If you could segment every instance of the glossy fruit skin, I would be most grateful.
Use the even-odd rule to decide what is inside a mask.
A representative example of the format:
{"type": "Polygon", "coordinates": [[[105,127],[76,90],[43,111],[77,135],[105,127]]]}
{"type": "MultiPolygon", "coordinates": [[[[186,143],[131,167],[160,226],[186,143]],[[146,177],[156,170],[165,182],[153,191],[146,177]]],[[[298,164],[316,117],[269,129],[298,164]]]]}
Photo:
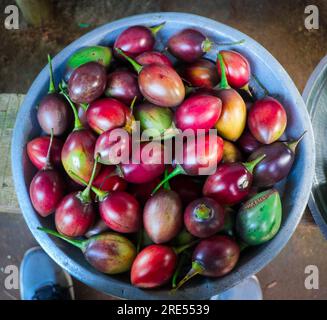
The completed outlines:
{"type": "MultiPolygon", "coordinates": [[[[171,189],[178,193],[182,202],[184,208],[185,207],[191,202],[201,197],[202,193],[202,187],[200,183],[195,182],[192,178],[193,177],[182,175],[184,176],[177,176],[171,179],[169,183],[170,183],[171,189]]],[[[156,183],[155,187],[158,183],[156,183]]]]}
{"type": "Polygon", "coordinates": [[[245,103],[241,96],[233,89],[224,89],[222,90],[218,90],[216,94],[222,101],[222,111],[219,119],[216,124],[216,128],[219,134],[224,138],[231,141],[236,141],[242,134],[244,130],[246,123],[247,112],[245,103]]]}
{"type": "Polygon", "coordinates": [[[110,230],[109,228],[102,219],[98,219],[88,230],[85,234],[85,237],[89,238],[93,236],[98,235],[102,233],[110,230]]]}
{"type": "Polygon", "coordinates": [[[174,272],[177,262],[177,257],[173,249],[167,246],[163,245],[150,245],[142,250],[137,256],[133,263],[131,270],[131,283],[135,286],[141,288],[147,288],[147,289],[159,287],[165,284],[172,276],[174,272]]]}
{"type": "Polygon", "coordinates": [[[248,130],[245,130],[242,135],[238,140],[237,143],[242,152],[247,153],[245,154],[250,154],[263,145],[257,140],[254,137],[248,130]]]}
{"type": "MultiPolygon", "coordinates": [[[[119,48],[124,51],[127,55],[131,57],[135,57],[144,52],[153,50],[155,42],[155,38],[150,28],[143,26],[132,26],[123,31],[116,39],[114,44],[114,48],[119,48]]],[[[120,55],[114,51],[117,56],[120,55]]]]}
{"type": "Polygon", "coordinates": [[[147,159],[142,159],[142,154],[148,154],[147,151],[150,145],[147,143],[142,143],[139,150],[133,150],[133,155],[134,153],[137,159],[139,154],[140,163],[133,162],[132,159],[127,163],[122,163],[120,166],[123,178],[128,182],[138,184],[147,183],[162,175],[165,169],[164,158],[164,147],[159,143],[151,143],[151,145],[156,147],[153,151],[153,157],[147,157],[147,159]],[[158,152],[154,151],[158,149],[158,152]]]}
{"type": "Polygon", "coordinates": [[[238,234],[244,242],[250,245],[258,245],[266,242],[272,239],[277,233],[281,225],[282,213],[281,202],[278,191],[274,189],[268,190],[258,194],[253,197],[244,204],[239,211],[236,217],[236,229],[238,234]]]}
{"type": "Polygon", "coordinates": [[[115,166],[102,166],[100,171],[96,177],[93,182],[93,186],[94,186],[106,192],[117,191],[125,191],[127,188],[127,184],[125,180],[118,176],[115,166]]]}
{"type": "Polygon", "coordinates": [[[181,70],[181,74],[182,78],[189,82],[191,86],[195,87],[214,88],[218,84],[219,80],[218,74],[214,63],[208,60],[204,59],[199,60],[189,64],[184,65],[181,70]]]}
{"type": "Polygon", "coordinates": [[[206,238],[211,236],[215,234],[221,230],[224,226],[224,209],[219,203],[212,199],[208,198],[199,198],[189,204],[186,208],[184,212],[184,223],[187,230],[193,235],[199,238],[206,238]],[[210,212],[206,218],[202,218],[196,214],[197,212],[203,210],[204,208],[210,212]]]}
{"type": "Polygon", "coordinates": [[[44,170],[40,170],[34,177],[30,185],[30,197],[34,208],[42,217],[46,217],[55,211],[60,202],[64,195],[64,186],[62,182],[62,178],[57,171],[50,169],[46,169],[44,170]]]}
{"type": "Polygon", "coordinates": [[[56,136],[62,135],[69,128],[70,122],[72,118],[72,114],[70,109],[65,100],[60,94],[56,93],[50,93],[45,96],[41,100],[37,109],[37,118],[40,125],[43,131],[47,134],[51,135],[51,129],[53,129],[53,134],[56,136]]]}
{"type": "MultiPolygon", "coordinates": [[[[46,165],[46,159],[49,146],[50,142],[50,136],[42,136],[34,139],[28,142],[27,147],[27,153],[29,158],[35,167],[40,170],[46,165]]],[[[61,151],[63,146],[63,142],[57,138],[54,137],[51,149],[50,161],[54,166],[59,167],[61,164],[61,151]]]]}
{"type": "Polygon", "coordinates": [[[239,258],[240,252],[239,247],[235,241],[230,238],[226,236],[221,235],[217,235],[211,237],[207,239],[202,240],[195,248],[193,253],[192,260],[197,262],[205,268],[201,273],[202,275],[210,277],[220,277],[225,275],[229,273],[235,266],[239,258]]]}
{"type": "Polygon", "coordinates": [[[121,191],[116,191],[107,196],[103,201],[100,201],[99,208],[100,215],[103,220],[108,226],[112,230],[122,233],[131,233],[136,232],[140,229],[142,222],[142,215],[139,204],[135,198],[131,195],[125,192],[121,191]]]}
{"type": "Polygon", "coordinates": [[[222,161],[224,163],[233,163],[242,161],[243,157],[241,152],[240,151],[236,146],[236,145],[226,140],[224,140],[223,158],[222,161]]]}
{"type": "MultiPolygon", "coordinates": [[[[235,88],[241,88],[248,84],[250,80],[251,74],[251,70],[250,65],[247,59],[241,54],[235,51],[229,50],[221,50],[220,53],[222,56],[225,65],[227,81],[228,81],[229,85],[235,88]]],[[[220,78],[221,73],[219,61],[217,59],[217,69],[220,78]]]]}
{"type": "Polygon", "coordinates": [[[77,110],[79,119],[85,129],[89,129],[90,128],[88,123],[87,120],[87,115],[86,117],[87,112],[87,108],[83,107],[80,103],[80,105],[78,105],[77,110]]]}
{"type": "Polygon", "coordinates": [[[164,65],[158,64],[151,64],[143,66],[143,67],[139,74],[138,81],[140,90],[143,96],[150,102],[156,105],[164,107],[174,107],[180,104],[184,100],[185,94],[185,88],[183,83],[180,77],[175,70],[164,65]]]}
{"type": "Polygon", "coordinates": [[[183,221],[182,208],[182,203],[177,193],[171,190],[160,190],[146,202],[143,213],[143,225],[150,239],[157,244],[161,244],[169,241],[176,237],[181,229],[183,221]]]}
{"type": "Polygon", "coordinates": [[[170,61],[168,57],[163,54],[163,53],[155,51],[148,51],[138,55],[135,59],[135,61],[141,65],[158,64],[166,65],[168,67],[172,68],[173,66],[172,62],[170,61]]]}
{"type": "Polygon", "coordinates": [[[123,236],[112,232],[107,232],[91,238],[88,243],[86,248],[83,250],[86,260],[96,269],[101,272],[108,274],[117,274],[122,273],[128,271],[131,267],[136,255],[136,251],[135,247],[132,242],[123,236]]]}
{"type": "Polygon", "coordinates": [[[90,62],[85,64],[84,64],[74,70],[69,79],[68,84],[68,89],[69,95],[72,101],[76,103],[89,103],[97,99],[104,93],[106,86],[107,81],[107,77],[105,67],[95,62],[90,62]]]}
{"type": "Polygon", "coordinates": [[[112,57],[112,52],[109,47],[99,46],[90,46],[81,48],[72,54],[69,58],[66,65],[65,77],[65,81],[68,82],[69,78],[73,71],[80,66],[89,62],[96,62],[102,65],[107,68],[110,65],[112,57]]]}
{"type": "Polygon", "coordinates": [[[126,115],[128,107],[121,102],[116,99],[112,98],[103,98],[95,101],[90,104],[87,110],[87,120],[90,126],[96,133],[101,134],[106,131],[121,127],[125,125],[126,121],[126,115]]]}
{"type": "Polygon", "coordinates": [[[105,96],[114,98],[129,106],[136,96],[139,101],[142,97],[139,89],[138,84],[137,76],[133,73],[127,70],[118,70],[109,74],[107,80],[107,84],[105,92],[105,96]]]}
{"type": "Polygon", "coordinates": [[[58,232],[69,237],[74,237],[83,236],[93,224],[95,217],[95,211],[92,202],[83,203],[83,202],[78,196],[78,192],[66,195],[62,200],[58,206],[55,213],[55,220],[56,228],[58,232]]]}
{"type": "Polygon", "coordinates": [[[194,130],[203,129],[208,130],[214,127],[218,120],[220,116],[222,108],[222,104],[220,99],[214,96],[198,94],[190,97],[184,100],[182,104],[178,107],[175,115],[175,119],[176,125],[179,129],[183,130],[190,129],[194,130]]]}
{"type": "Polygon", "coordinates": [[[285,110],[283,106],[275,99],[268,96],[260,100],[257,100],[252,106],[249,113],[248,118],[248,126],[250,131],[255,138],[260,142],[264,144],[270,144],[274,142],[281,137],[285,130],[287,123],[287,115],[285,110]]]}
{"type": "Polygon", "coordinates": [[[163,134],[165,130],[171,127],[173,120],[173,112],[168,108],[160,107],[155,105],[151,103],[143,103],[138,105],[135,111],[135,119],[140,121],[140,126],[142,130],[148,130],[150,135],[153,132],[155,135],[156,133],[163,134]]]}
{"type": "Polygon", "coordinates": [[[203,194],[207,197],[213,198],[218,202],[223,205],[233,205],[238,203],[244,199],[249,193],[252,185],[253,177],[251,173],[247,170],[243,164],[239,163],[227,163],[219,165],[219,166],[214,174],[208,177],[204,185],[203,190],[203,194]]]}
{"type": "Polygon", "coordinates": [[[266,157],[255,167],[253,175],[254,177],[254,185],[258,187],[267,187],[271,186],[288,176],[294,162],[295,154],[290,150],[285,143],[277,141],[269,145],[265,145],[259,148],[250,155],[249,161],[253,160],[257,156],[266,155],[266,157]]]}
{"type": "Polygon", "coordinates": [[[185,144],[183,150],[182,149],[184,162],[183,161],[182,167],[186,174],[191,175],[206,175],[211,174],[216,169],[217,165],[221,160],[223,155],[223,140],[219,136],[215,136],[210,139],[208,134],[203,137],[203,143],[196,138],[194,139],[190,139],[189,143],[185,144]]]}
{"type": "Polygon", "coordinates": [[[61,157],[64,168],[66,172],[72,179],[79,184],[81,183],[69,173],[72,171],[78,176],[84,180],[89,181],[92,171],[94,163],[94,151],[96,140],[95,136],[90,130],[84,129],[73,131],[67,138],[62,149],[61,157]]]}
{"type": "Polygon", "coordinates": [[[96,142],[94,154],[99,154],[100,158],[99,162],[103,164],[109,165],[113,165],[118,164],[121,162],[127,162],[131,154],[132,148],[132,140],[131,135],[127,133],[124,129],[115,129],[109,130],[104,132],[98,137],[96,142]]]}
{"type": "Polygon", "coordinates": [[[201,58],[205,53],[204,49],[203,44],[206,38],[200,31],[194,29],[185,29],[174,35],[169,39],[167,44],[169,52],[177,58],[183,61],[188,62],[193,62],[201,58]]]}

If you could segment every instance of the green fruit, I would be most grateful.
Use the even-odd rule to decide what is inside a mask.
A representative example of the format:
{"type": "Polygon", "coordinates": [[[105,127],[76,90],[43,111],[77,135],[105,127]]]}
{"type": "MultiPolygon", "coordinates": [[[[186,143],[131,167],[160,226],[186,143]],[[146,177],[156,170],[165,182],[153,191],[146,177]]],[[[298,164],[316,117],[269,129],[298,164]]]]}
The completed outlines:
{"type": "Polygon", "coordinates": [[[106,67],[108,67],[111,61],[112,57],[112,52],[110,48],[109,47],[99,46],[91,46],[89,47],[85,47],[78,50],[70,56],[70,57],[67,62],[67,66],[68,68],[73,70],[84,64],[88,63],[89,62],[96,62],[106,67]]]}
{"type": "Polygon", "coordinates": [[[254,196],[243,205],[237,215],[236,220],[236,230],[238,234],[244,242],[250,245],[258,245],[266,242],[270,240],[275,236],[279,229],[281,224],[282,212],[281,202],[279,194],[276,189],[270,189],[254,196]]]}
{"type": "Polygon", "coordinates": [[[147,130],[147,136],[151,136],[152,133],[155,136],[162,135],[165,131],[171,127],[173,119],[173,115],[172,111],[168,108],[162,107],[157,106],[150,103],[145,103],[140,105],[135,108],[135,119],[140,121],[140,126],[142,131],[147,130]]]}
{"type": "Polygon", "coordinates": [[[234,231],[235,225],[236,213],[232,208],[228,207],[225,208],[224,226],[221,232],[230,236],[233,237],[235,232],[234,231]]]}

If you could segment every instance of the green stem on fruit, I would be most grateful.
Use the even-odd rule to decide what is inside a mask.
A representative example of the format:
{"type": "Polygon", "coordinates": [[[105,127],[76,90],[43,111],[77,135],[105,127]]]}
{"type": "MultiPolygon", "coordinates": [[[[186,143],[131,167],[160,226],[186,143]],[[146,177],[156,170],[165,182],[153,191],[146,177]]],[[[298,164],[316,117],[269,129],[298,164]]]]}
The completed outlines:
{"type": "Polygon", "coordinates": [[[56,91],[54,83],[54,79],[52,65],[52,60],[50,55],[48,54],[49,73],[50,75],[49,89],[48,93],[55,93],[56,91]]]}
{"type": "Polygon", "coordinates": [[[78,196],[84,204],[85,203],[90,203],[91,201],[91,197],[90,193],[93,181],[94,181],[95,176],[98,163],[100,156],[98,153],[95,158],[95,161],[93,167],[92,173],[88,183],[86,187],[82,192],[78,194],[78,196]]]}
{"type": "Polygon", "coordinates": [[[66,99],[70,105],[72,109],[74,116],[74,127],[73,131],[75,131],[80,130],[84,128],[79,118],[78,113],[75,106],[68,95],[67,94],[63,89],[61,85],[58,87],[60,88],[60,92],[66,99]]]}
{"type": "MultiPolygon", "coordinates": [[[[109,195],[109,192],[106,192],[92,185],[91,188],[92,191],[96,194],[100,201],[101,201],[109,195]]],[[[82,184],[86,186],[87,186],[88,183],[82,178],[80,177],[75,173],[71,170],[69,170],[69,174],[82,184]]]]}
{"type": "Polygon", "coordinates": [[[195,215],[198,219],[205,220],[210,218],[212,211],[211,209],[204,204],[203,203],[199,205],[195,208],[195,215]]]}
{"type": "Polygon", "coordinates": [[[163,28],[166,22],[163,22],[159,24],[154,26],[150,27],[149,28],[154,36],[163,28]]]}
{"type": "Polygon", "coordinates": [[[48,228],[38,227],[37,229],[46,233],[57,237],[77,247],[82,250],[84,250],[87,244],[88,240],[80,240],[72,239],[57,232],[48,228]]]}
{"type": "Polygon", "coordinates": [[[217,58],[219,62],[221,73],[221,80],[219,86],[220,89],[229,89],[230,87],[227,80],[225,65],[223,59],[222,55],[218,52],[217,57],[217,58]]]}
{"type": "MultiPolygon", "coordinates": [[[[166,181],[163,186],[164,189],[167,190],[171,190],[171,188],[169,182],[170,181],[166,181]]],[[[164,178],[167,178],[168,174],[168,169],[166,169],[164,174],[164,178]]]]}
{"type": "Polygon", "coordinates": [[[198,262],[197,261],[193,261],[192,263],[192,267],[191,269],[186,275],[178,284],[172,291],[173,293],[175,292],[188,281],[195,276],[202,273],[204,271],[204,267],[198,262]]]}
{"type": "Polygon", "coordinates": [[[89,104],[85,103],[81,103],[80,105],[84,111],[88,111],[87,110],[89,106],[89,104]]]}
{"type": "Polygon", "coordinates": [[[166,177],[160,182],[152,192],[151,195],[154,195],[160,188],[163,185],[172,178],[176,176],[181,174],[185,174],[185,172],[183,168],[178,164],[174,170],[166,177]]]}
{"type": "Polygon", "coordinates": [[[297,139],[293,141],[287,142],[285,143],[288,148],[293,152],[294,155],[296,151],[296,149],[299,143],[303,138],[304,136],[307,132],[308,131],[304,131],[302,135],[297,139]]]}
{"type": "Polygon", "coordinates": [[[259,162],[263,160],[266,156],[264,153],[263,155],[262,155],[255,159],[249,162],[243,163],[242,163],[243,165],[247,170],[248,171],[252,174],[255,167],[259,162]]]}
{"type": "Polygon", "coordinates": [[[202,51],[206,53],[210,51],[211,50],[213,46],[213,42],[208,38],[206,38],[202,43],[202,51]]]}
{"type": "Polygon", "coordinates": [[[219,43],[218,43],[215,45],[222,46],[226,46],[239,45],[245,43],[245,39],[241,39],[241,40],[233,42],[219,43]]]}
{"type": "Polygon", "coordinates": [[[175,247],[173,247],[173,249],[177,255],[181,253],[187,249],[193,246],[199,242],[201,240],[195,240],[191,242],[181,246],[175,247]]]}
{"type": "Polygon", "coordinates": [[[173,289],[177,287],[177,279],[179,275],[186,260],[187,256],[184,252],[183,252],[180,257],[177,267],[173,275],[172,280],[172,287],[173,289]]]}
{"type": "Polygon", "coordinates": [[[53,132],[53,128],[51,128],[51,131],[50,140],[47,152],[46,158],[46,162],[44,168],[45,170],[50,169],[52,169],[51,158],[51,152],[53,141],[54,136],[53,132]]]}
{"type": "Polygon", "coordinates": [[[119,48],[115,48],[116,52],[124,57],[133,67],[137,73],[140,73],[143,67],[143,66],[139,64],[133,59],[128,56],[120,49],[119,48]]]}
{"type": "Polygon", "coordinates": [[[266,96],[270,95],[270,94],[268,90],[257,77],[253,74],[251,75],[255,81],[262,89],[263,91],[264,89],[265,95],[266,96]]]}

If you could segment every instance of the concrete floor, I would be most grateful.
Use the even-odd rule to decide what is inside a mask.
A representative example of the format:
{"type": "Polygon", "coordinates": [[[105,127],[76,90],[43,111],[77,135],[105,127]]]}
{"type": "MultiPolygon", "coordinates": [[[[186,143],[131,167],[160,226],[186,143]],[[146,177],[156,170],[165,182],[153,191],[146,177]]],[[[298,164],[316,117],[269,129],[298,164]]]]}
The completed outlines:
{"type": "MultiPolygon", "coordinates": [[[[277,0],[273,1],[237,0],[222,0],[210,1],[194,0],[190,1],[162,0],[153,1],[147,0],[131,1],[123,0],[111,1],[99,0],[95,3],[86,0],[72,1],[58,0],[55,9],[55,21],[39,29],[28,27],[21,18],[20,30],[8,31],[1,24],[0,35],[1,50],[0,57],[0,93],[25,93],[36,75],[45,64],[46,53],[55,54],[76,38],[102,24],[127,16],[140,13],[160,11],[177,11],[190,12],[209,17],[236,28],[254,38],[270,51],[280,62],[288,72],[300,91],[302,91],[309,76],[317,64],[327,51],[327,1],[277,0]],[[304,7],[309,4],[317,4],[320,14],[320,29],[308,32],[304,27],[304,7]],[[81,23],[90,25],[82,28],[81,23]]],[[[262,285],[265,299],[327,299],[327,276],[323,272],[327,267],[327,243],[322,237],[318,228],[308,225],[301,225],[280,255],[258,275],[262,285]],[[319,290],[307,290],[304,286],[305,275],[304,270],[307,265],[315,265],[320,269],[319,290]]],[[[18,265],[25,251],[35,243],[21,216],[0,213],[0,267],[2,272],[8,264],[18,265]]],[[[95,291],[76,281],[77,299],[104,299],[109,297],[95,291]]],[[[18,290],[6,291],[2,285],[6,275],[0,271],[0,299],[16,299],[20,296],[18,290]]],[[[3,6],[14,3],[12,0],[1,0],[0,12],[4,12],[3,6]]]]}

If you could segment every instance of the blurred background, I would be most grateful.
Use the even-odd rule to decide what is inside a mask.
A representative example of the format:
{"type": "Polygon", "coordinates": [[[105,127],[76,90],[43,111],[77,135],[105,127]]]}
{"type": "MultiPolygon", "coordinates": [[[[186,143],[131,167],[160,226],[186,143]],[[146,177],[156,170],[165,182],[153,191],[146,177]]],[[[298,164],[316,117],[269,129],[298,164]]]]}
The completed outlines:
{"type": "MultiPolygon", "coordinates": [[[[54,56],[75,39],[101,25],[127,16],[149,12],[172,11],[193,13],[213,19],[233,27],[250,36],[264,46],[284,67],[301,93],[309,77],[317,64],[327,54],[327,0],[188,0],[140,0],[136,1],[120,0],[99,0],[95,1],[83,0],[0,0],[0,94],[8,93],[25,94],[35,77],[45,65],[47,52],[54,56]],[[7,6],[18,4],[20,8],[19,21],[19,29],[6,30],[4,22],[7,15],[4,13],[7,6]],[[316,5],[319,10],[319,29],[307,30],[304,25],[305,9],[309,5],[316,5]]],[[[267,267],[258,274],[265,299],[327,299],[327,274],[323,272],[327,267],[327,243],[314,223],[307,209],[303,219],[291,240],[279,256],[267,267]],[[319,289],[307,290],[304,285],[306,275],[304,271],[307,265],[316,265],[319,269],[319,289]]],[[[6,210],[0,204],[0,299],[19,299],[19,290],[6,290],[3,284],[6,276],[4,270],[7,265],[19,265],[25,251],[36,244],[18,210],[6,210]]],[[[10,186],[10,160],[1,147],[1,159],[9,166],[0,166],[0,200],[5,203],[4,190],[10,186]]],[[[76,296],[80,299],[112,299],[76,281],[76,296]]],[[[4,121],[4,111],[0,108],[0,141],[10,144],[1,138],[9,130],[4,121]]]]}

